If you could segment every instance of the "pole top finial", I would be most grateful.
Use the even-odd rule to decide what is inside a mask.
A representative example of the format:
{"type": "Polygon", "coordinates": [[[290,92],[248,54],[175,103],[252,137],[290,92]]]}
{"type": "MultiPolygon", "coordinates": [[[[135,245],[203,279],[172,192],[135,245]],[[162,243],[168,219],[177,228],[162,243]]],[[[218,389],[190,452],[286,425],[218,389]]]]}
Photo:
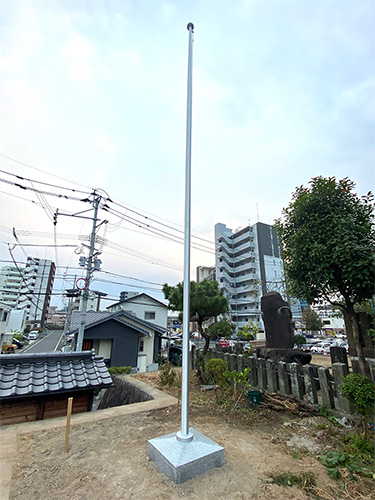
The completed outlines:
{"type": "Polygon", "coordinates": [[[194,29],[194,24],[190,22],[189,24],[188,22],[187,29],[189,32],[191,28],[192,32],[194,29]]]}

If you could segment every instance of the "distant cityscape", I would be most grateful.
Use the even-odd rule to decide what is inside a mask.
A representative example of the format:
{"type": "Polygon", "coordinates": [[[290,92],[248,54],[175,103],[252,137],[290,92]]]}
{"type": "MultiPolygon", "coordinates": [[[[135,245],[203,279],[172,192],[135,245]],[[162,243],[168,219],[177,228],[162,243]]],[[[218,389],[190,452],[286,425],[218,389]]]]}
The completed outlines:
{"type": "MultiPolygon", "coordinates": [[[[215,224],[215,263],[211,266],[197,266],[196,271],[196,281],[200,283],[203,279],[216,280],[229,302],[231,319],[238,330],[250,322],[259,328],[258,339],[264,339],[264,327],[261,312],[260,301],[263,294],[272,291],[277,291],[289,302],[293,316],[293,324],[296,331],[303,331],[302,312],[308,308],[308,304],[286,295],[283,277],[283,263],[280,253],[276,230],[274,226],[260,222],[233,230],[222,223],[215,224]]],[[[25,265],[10,265],[2,267],[0,271],[0,331],[22,331],[25,327],[36,328],[54,327],[68,329],[72,311],[80,311],[82,307],[82,292],[76,288],[66,290],[66,295],[69,299],[68,306],[62,309],[50,305],[56,269],[54,261],[28,256],[25,265]]],[[[341,333],[344,329],[344,320],[335,316],[330,306],[314,308],[324,323],[323,331],[330,334],[341,333]]],[[[87,310],[99,312],[103,309],[101,299],[108,294],[90,289],[87,298],[87,310]]],[[[119,294],[119,304],[143,292],[124,290],[119,294]]],[[[114,310],[110,305],[107,309],[114,310]]]]}

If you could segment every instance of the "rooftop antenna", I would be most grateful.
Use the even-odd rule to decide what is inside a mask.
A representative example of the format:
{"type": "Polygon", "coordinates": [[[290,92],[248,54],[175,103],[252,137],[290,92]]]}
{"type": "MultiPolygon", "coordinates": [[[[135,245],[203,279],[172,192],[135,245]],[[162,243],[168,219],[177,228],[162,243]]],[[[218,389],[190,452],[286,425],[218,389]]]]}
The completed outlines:
{"type": "Polygon", "coordinates": [[[259,224],[259,212],[258,201],[256,204],[257,216],[257,220],[259,224]]]}

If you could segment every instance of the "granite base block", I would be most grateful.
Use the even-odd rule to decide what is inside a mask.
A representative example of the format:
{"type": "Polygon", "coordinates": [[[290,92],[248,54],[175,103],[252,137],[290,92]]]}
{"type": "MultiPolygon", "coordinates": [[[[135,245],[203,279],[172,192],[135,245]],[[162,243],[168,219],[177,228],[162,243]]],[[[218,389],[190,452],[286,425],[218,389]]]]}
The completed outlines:
{"type": "Polygon", "coordinates": [[[178,484],[182,483],[215,467],[221,467],[224,463],[224,448],[192,428],[191,427],[189,432],[193,434],[193,440],[186,442],[177,440],[175,433],[148,440],[148,454],[150,459],[156,464],[160,471],[169,477],[174,483],[178,484]]]}

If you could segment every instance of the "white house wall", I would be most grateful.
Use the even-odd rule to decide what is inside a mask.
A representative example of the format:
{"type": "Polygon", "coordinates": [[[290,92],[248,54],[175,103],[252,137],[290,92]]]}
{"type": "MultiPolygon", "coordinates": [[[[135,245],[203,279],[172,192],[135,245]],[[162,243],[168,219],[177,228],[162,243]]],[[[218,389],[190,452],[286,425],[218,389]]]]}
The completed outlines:
{"type": "Polygon", "coordinates": [[[167,328],[167,323],[168,309],[160,304],[156,302],[145,297],[140,296],[136,296],[130,300],[119,304],[119,309],[135,314],[138,318],[149,322],[162,327],[167,328]],[[155,319],[149,319],[145,317],[147,312],[151,313],[155,313],[155,319]]]}

